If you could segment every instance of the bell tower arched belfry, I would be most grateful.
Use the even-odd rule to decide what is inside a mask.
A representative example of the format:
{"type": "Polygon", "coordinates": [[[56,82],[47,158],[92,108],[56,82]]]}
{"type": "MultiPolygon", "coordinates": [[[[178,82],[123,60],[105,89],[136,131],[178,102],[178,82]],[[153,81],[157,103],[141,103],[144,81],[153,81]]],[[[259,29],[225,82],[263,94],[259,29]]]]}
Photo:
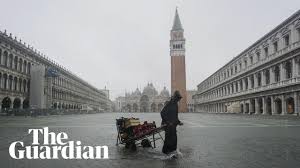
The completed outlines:
{"type": "Polygon", "coordinates": [[[185,57],[185,45],[184,30],[182,27],[177,8],[176,9],[175,15],[174,19],[173,26],[170,33],[171,38],[170,43],[171,68],[171,93],[173,94],[175,90],[178,90],[182,96],[182,98],[180,102],[179,103],[179,112],[187,112],[187,101],[186,82],[186,78],[185,57]]]}

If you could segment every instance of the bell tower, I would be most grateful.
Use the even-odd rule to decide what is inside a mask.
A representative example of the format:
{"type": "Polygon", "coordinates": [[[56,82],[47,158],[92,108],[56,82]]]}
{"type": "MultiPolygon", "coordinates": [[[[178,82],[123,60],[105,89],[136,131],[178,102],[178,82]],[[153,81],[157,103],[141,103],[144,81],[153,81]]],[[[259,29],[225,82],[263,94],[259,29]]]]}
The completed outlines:
{"type": "Polygon", "coordinates": [[[170,45],[171,67],[171,93],[173,94],[175,90],[179,91],[182,97],[181,101],[179,103],[179,112],[187,112],[187,103],[186,82],[186,78],[185,57],[185,45],[184,30],[182,27],[177,8],[176,8],[174,20],[170,35],[171,40],[170,41],[170,45]]]}

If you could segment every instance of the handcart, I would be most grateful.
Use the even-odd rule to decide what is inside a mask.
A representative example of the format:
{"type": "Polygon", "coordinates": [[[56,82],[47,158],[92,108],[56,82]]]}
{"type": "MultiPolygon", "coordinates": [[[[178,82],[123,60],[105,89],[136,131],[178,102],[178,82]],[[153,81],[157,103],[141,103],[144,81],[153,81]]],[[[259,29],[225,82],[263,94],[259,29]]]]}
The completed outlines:
{"type": "Polygon", "coordinates": [[[126,118],[122,117],[118,119],[116,119],[116,125],[118,134],[117,137],[117,141],[116,145],[123,144],[127,148],[131,149],[132,150],[136,150],[136,146],[149,147],[156,148],[156,141],[160,139],[160,140],[164,141],[164,140],[160,133],[164,130],[164,126],[158,127],[157,128],[155,122],[149,123],[146,120],[142,125],[140,122],[138,118],[126,118]]]}

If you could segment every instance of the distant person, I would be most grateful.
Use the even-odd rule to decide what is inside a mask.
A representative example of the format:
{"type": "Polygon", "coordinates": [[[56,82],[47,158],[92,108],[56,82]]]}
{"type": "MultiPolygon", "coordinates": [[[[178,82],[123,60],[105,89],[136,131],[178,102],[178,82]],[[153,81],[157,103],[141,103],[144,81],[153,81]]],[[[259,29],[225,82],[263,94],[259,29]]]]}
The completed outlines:
{"type": "Polygon", "coordinates": [[[176,129],[177,125],[182,125],[178,118],[178,103],[181,99],[182,97],[179,92],[180,91],[175,91],[173,96],[171,97],[170,101],[166,102],[164,107],[161,112],[162,124],[163,125],[165,125],[165,139],[162,151],[163,153],[168,154],[177,150],[177,131],[176,129]]]}

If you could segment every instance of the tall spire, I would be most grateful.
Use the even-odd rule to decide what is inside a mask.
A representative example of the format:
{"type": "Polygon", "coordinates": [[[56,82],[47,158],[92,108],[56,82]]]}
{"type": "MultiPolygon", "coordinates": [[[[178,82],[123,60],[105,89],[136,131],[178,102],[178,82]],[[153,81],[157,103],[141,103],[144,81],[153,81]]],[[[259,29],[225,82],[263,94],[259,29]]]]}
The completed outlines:
{"type": "Polygon", "coordinates": [[[173,24],[172,31],[181,30],[183,30],[180,19],[178,13],[177,6],[176,8],[175,15],[173,24]]]}

